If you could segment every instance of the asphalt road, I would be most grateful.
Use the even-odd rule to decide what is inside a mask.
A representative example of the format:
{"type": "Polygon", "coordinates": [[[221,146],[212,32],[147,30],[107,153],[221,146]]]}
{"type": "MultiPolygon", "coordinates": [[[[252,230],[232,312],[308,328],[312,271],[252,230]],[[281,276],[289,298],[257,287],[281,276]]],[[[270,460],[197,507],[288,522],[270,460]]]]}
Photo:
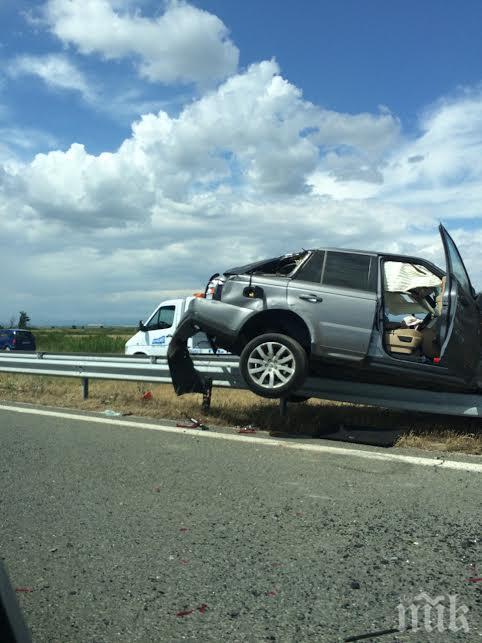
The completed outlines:
{"type": "Polygon", "coordinates": [[[307,451],[244,442],[135,428],[99,423],[0,410],[0,549],[15,588],[32,589],[17,594],[35,642],[69,643],[185,641],[342,641],[348,637],[398,626],[398,603],[409,604],[421,591],[445,605],[443,632],[408,632],[365,639],[376,641],[482,641],[481,618],[482,599],[481,520],[482,476],[478,472],[356,457],[348,450],[342,455],[307,451]],[[458,594],[457,607],[466,606],[469,631],[449,632],[448,595],[458,594]]]}

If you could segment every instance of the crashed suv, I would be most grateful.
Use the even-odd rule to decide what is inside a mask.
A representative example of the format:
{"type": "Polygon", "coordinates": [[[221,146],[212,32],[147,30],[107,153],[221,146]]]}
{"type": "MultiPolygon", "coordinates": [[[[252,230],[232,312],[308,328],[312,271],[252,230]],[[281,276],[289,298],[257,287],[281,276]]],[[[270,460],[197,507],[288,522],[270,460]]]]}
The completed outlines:
{"type": "Polygon", "coordinates": [[[289,397],[299,391],[308,375],[447,391],[473,391],[477,389],[477,375],[480,353],[480,311],[477,297],[454,241],[441,224],[440,229],[447,267],[443,270],[423,258],[365,251],[338,249],[307,250],[231,269],[210,279],[204,298],[194,299],[171,340],[168,358],[173,383],[177,394],[205,391],[206,383],[194,367],[186,345],[187,339],[199,331],[207,333],[214,348],[218,347],[240,356],[240,370],[249,389],[261,396],[271,398],[289,397]]]}

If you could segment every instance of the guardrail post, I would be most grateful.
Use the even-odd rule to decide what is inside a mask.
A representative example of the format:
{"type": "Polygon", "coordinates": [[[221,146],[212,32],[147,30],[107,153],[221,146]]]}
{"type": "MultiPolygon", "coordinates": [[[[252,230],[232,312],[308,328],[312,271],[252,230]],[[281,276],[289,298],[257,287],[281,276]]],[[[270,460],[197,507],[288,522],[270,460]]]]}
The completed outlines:
{"type": "Polygon", "coordinates": [[[279,406],[280,416],[283,418],[287,417],[288,399],[289,398],[283,397],[279,399],[279,406]]]}
{"type": "Polygon", "coordinates": [[[206,381],[206,388],[203,394],[202,407],[202,411],[206,413],[210,411],[211,400],[212,394],[212,380],[213,379],[209,378],[206,381]]]}
{"type": "Polygon", "coordinates": [[[88,399],[89,389],[89,379],[87,378],[82,378],[82,382],[83,398],[84,400],[88,399]]]}

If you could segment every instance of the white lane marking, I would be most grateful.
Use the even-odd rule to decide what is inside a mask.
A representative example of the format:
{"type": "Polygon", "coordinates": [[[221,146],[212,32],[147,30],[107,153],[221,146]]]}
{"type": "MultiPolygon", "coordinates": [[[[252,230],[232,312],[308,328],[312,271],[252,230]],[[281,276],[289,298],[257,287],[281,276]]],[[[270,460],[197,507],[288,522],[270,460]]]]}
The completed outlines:
{"type": "Polygon", "coordinates": [[[222,439],[258,445],[283,447],[289,449],[356,457],[375,460],[396,462],[424,466],[434,466],[439,468],[482,473],[482,463],[466,462],[428,457],[422,457],[356,449],[347,447],[295,442],[290,439],[285,442],[277,439],[207,431],[201,431],[197,429],[187,429],[134,421],[122,420],[115,418],[104,418],[45,410],[10,406],[0,404],[1,410],[95,423],[124,427],[190,435],[193,436],[214,439],[222,439]]]}

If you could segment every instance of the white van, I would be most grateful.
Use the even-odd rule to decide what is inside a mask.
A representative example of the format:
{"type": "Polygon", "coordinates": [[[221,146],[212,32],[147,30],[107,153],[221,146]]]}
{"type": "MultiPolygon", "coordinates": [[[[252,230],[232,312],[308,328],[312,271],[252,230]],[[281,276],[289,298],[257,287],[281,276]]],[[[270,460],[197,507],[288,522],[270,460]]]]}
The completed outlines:
{"type": "MultiPolygon", "coordinates": [[[[195,297],[191,297],[162,301],[150,316],[145,323],[140,322],[138,332],[125,343],[125,355],[134,355],[165,356],[172,336],[181,319],[188,307],[190,302],[195,297]]],[[[214,353],[207,337],[204,333],[198,333],[188,340],[188,350],[193,353],[214,353]]],[[[227,353],[223,349],[218,353],[227,353]]]]}

